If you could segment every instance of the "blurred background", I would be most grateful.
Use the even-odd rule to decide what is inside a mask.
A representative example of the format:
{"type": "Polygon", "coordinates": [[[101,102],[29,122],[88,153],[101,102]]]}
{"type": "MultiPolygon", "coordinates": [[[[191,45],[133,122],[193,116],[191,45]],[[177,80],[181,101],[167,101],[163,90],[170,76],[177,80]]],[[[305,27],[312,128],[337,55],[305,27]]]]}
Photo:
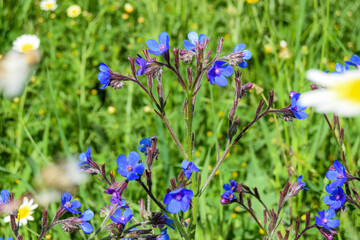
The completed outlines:
{"type": "MultiPolygon", "coordinates": [[[[97,76],[99,63],[104,61],[114,72],[129,73],[130,69],[127,58],[142,52],[147,39],[156,39],[162,31],[170,34],[170,48],[183,48],[183,41],[192,30],[211,39],[209,47],[215,51],[218,38],[224,37],[224,54],[232,52],[236,44],[245,43],[253,56],[243,74],[243,81],[255,83],[257,87],[239,104],[240,128],[252,120],[258,101],[274,88],[276,97],[274,107],[281,108],[290,104],[288,93],[292,90],[299,92],[308,91],[310,83],[305,77],[305,72],[312,68],[334,71],[335,62],[342,63],[354,54],[359,54],[360,44],[360,1],[308,0],[200,0],[194,1],[158,0],[116,1],[108,0],[58,1],[56,10],[45,11],[40,8],[39,1],[0,1],[0,59],[10,50],[15,39],[22,34],[34,34],[39,37],[42,60],[21,96],[10,98],[0,97],[0,188],[11,190],[18,199],[26,194],[31,198],[47,187],[39,179],[47,180],[49,164],[60,164],[66,159],[75,159],[91,145],[93,160],[106,164],[107,170],[116,170],[116,157],[136,150],[142,138],[156,135],[159,139],[160,157],[154,164],[154,192],[162,201],[171,177],[179,173],[182,157],[162,122],[153,111],[152,103],[136,85],[127,82],[121,90],[101,89],[97,76]],[[67,8],[74,4],[81,6],[81,15],[69,18],[67,8]]],[[[321,200],[325,195],[324,186],[328,183],[324,175],[335,159],[340,159],[340,154],[323,117],[308,109],[309,118],[288,123],[275,116],[267,116],[250,129],[240,143],[231,152],[200,202],[200,210],[197,239],[261,239],[264,232],[257,226],[248,213],[233,205],[224,206],[219,203],[223,184],[233,179],[257,188],[268,206],[276,206],[279,194],[291,174],[291,181],[301,174],[311,191],[303,191],[283,211],[283,224],[290,225],[289,212],[305,221],[304,214],[309,211],[313,220],[318,211],[327,208],[321,200]]],[[[226,87],[212,86],[204,79],[195,110],[194,127],[196,135],[194,161],[201,170],[203,182],[215,164],[217,144],[223,150],[226,143],[228,114],[233,100],[233,79],[226,87]]],[[[81,211],[89,208],[95,212],[95,218],[89,222],[97,229],[102,221],[98,214],[102,207],[109,204],[110,196],[103,193],[105,185],[93,177],[71,191],[83,204],[81,211]]],[[[169,73],[164,73],[163,84],[170,97],[166,107],[168,119],[184,145],[186,136],[186,123],[179,119],[185,97],[175,77],[169,73]]],[[[359,169],[360,118],[340,119],[345,128],[346,152],[351,169],[359,169]]],[[[360,224],[359,211],[350,206],[340,217],[339,234],[333,239],[359,239],[360,224]]],[[[136,203],[146,196],[136,183],[130,183],[125,196],[137,217],[139,209],[136,203]]],[[[25,239],[35,239],[40,230],[41,211],[39,207],[34,214],[35,220],[20,229],[25,239]]],[[[47,234],[47,239],[88,239],[81,231],[69,236],[57,225],[47,234]]],[[[11,236],[9,225],[0,217],[0,237],[11,236]]],[[[317,231],[313,230],[303,239],[322,239],[317,231]]],[[[50,219],[54,216],[59,200],[50,205],[50,219]]],[[[168,229],[171,239],[179,239],[175,231],[168,229]]],[[[259,216],[262,220],[262,208],[253,202],[259,216]]],[[[63,182],[63,176],[53,181],[63,182]]],[[[123,178],[116,173],[119,182],[123,178]]]]}

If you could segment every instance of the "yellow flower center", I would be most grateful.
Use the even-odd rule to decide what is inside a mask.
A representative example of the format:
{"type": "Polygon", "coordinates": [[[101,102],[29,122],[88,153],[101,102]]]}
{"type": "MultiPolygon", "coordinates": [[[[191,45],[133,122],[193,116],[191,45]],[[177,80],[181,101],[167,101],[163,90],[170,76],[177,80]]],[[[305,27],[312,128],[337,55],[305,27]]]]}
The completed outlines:
{"type": "Polygon", "coordinates": [[[18,211],[18,212],[16,220],[18,221],[22,219],[24,219],[29,216],[31,211],[29,207],[30,206],[25,206],[21,207],[18,211]]]}
{"type": "Polygon", "coordinates": [[[338,84],[334,89],[336,92],[338,97],[342,99],[349,100],[355,103],[360,104],[360,77],[359,79],[355,79],[351,81],[347,82],[343,84],[338,84]]]}
{"type": "Polygon", "coordinates": [[[75,15],[79,12],[75,9],[73,11],[72,9],[72,14],[75,15]]]}
{"type": "Polygon", "coordinates": [[[54,4],[52,3],[46,3],[45,5],[45,9],[46,7],[49,11],[50,10],[52,9],[54,4]]]}
{"type": "Polygon", "coordinates": [[[23,44],[21,47],[21,50],[22,52],[26,52],[34,49],[34,45],[30,43],[25,43],[27,44],[23,44]]]}

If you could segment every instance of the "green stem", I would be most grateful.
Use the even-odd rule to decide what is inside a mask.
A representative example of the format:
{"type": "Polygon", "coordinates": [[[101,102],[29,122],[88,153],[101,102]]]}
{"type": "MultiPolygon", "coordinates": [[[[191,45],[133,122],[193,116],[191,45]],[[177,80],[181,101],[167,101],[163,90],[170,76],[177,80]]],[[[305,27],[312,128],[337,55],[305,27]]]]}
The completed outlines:
{"type": "Polygon", "coordinates": [[[327,0],[326,17],[324,29],[323,40],[321,52],[321,67],[323,64],[323,60],[325,56],[325,50],[327,43],[328,28],[329,24],[330,8],[330,0],[327,0]]]}

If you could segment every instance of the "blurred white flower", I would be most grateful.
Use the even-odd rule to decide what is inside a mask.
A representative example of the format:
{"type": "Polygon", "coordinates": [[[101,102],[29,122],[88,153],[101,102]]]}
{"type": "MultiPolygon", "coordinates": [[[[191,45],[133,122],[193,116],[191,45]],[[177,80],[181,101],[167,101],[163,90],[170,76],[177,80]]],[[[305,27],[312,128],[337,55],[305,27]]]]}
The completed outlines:
{"type": "MultiPolygon", "coordinates": [[[[27,221],[33,221],[34,219],[31,215],[33,214],[33,210],[35,210],[38,206],[38,204],[33,204],[33,199],[30,200],[26,197],[24,197],[22,205],[18,208],[18,213],[16,219],[16,221],[20,226],[28,224],[27,223],[27,221]]],[[[8,216],[4,218],[5,223],[6,222],[10,222],[10,216],[8,216]]]]}
{"type": "Polygon", "coordinates": [[[301,104],[305,106],[314,107],[317,112],[323,113],[332,112],[340,116],[349,117],[360,114],[360,71],[356,70],[350,70],[340,74],[336,73],[331,74],[316,70],[309,70],[306,75],[308,79],[323,88],[316,89],[302,94],[299,100],[301,104]]]}
{"type": "Polygon", "coordinates": [[[38,49],[40,44],[40,41],[38,37],[34,35],[29,35],[25,34],[20,36],[13,42],[13,49],[21,53],[24,53],[29,51],[33,51],[38,49]]]}
{"type": "Polygon", "coordinates": [[[0,62],[0,92],[3,92],[7,97],[12,98],[18,96],[22,93],[27,81],[29,80],[32,74],[34,69],[40,61],[40,53],[38,50],[34,51],[30,51],[23,53],[13,50],[8,52],[0,62]]]}
{"type": "Polygon", "coordinates": [[[40,8],[43,10],[48,11],[55,10],[57,7],[56,0],[42,0],[40,3],[40,8]]]}
{"type": "Polygon", "coordinates": [[[67,8],[67,13],[68,17],[74,18],[79,16],[81,13],[81,7],[78,5],[74,4],[67,8]]]}

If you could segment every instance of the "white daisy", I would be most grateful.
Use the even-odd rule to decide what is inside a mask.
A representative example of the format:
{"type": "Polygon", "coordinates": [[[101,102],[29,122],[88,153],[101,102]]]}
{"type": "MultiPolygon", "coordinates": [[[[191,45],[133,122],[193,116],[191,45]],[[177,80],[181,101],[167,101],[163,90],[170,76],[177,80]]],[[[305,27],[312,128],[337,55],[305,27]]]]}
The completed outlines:
{"type": "MultiPolygon", "coordinates": [[[[25,198],[24,196],[23,203],[18,209],[18,213],[17,216],[16,221],[20,226],[22,225],[26,225],[28,220],[31,221],[35,220],[34,219],[31,215],[33,214],[33,210],[37,208],[38,206],[38,204],[33,204],[33,199],[29,200],[26,196],[25,198]]],[[[5,223],[6,222],[10,222],[10,216],[8,216],[4,218],[5,223]]]]}
{"type": "Polygon", "coordinates": [[[13,43],[13,49],[19,52],[24,53],[29,51],[33,51],[38,49],[40,44],[40,41],[38,37],[34,35],[30,35],[24,34],[26,35],[22,35],[17,38],[16,39],[13,43]]]}
{"type": "Polygon", "coordinates": [[[78,17],[81,13],[81,7],[78,5],[74,4],[67,8],[67,16],[73,18],[78,17]]]}
{"type": "Polygon", "coordinates": [[[302,94],[299,100],[301,104],[305,106],[314,107],[317,112],[323,113],[332,112],[340,116],[349,117],[360,114],[360,71],[356,70],[350,70],[340,74],[335,73],[333,74],[325,73],[318,70],[309,70],[306,75],[309,80],[322,87],[324,87],[308,92],[302,94]]]}
{"type": "Polygon", "coordinates": [[[55,10],[57,7],[56,0],[42,0],[40,3],[40,8],[46,11],[48,11],[55,10]]]}

